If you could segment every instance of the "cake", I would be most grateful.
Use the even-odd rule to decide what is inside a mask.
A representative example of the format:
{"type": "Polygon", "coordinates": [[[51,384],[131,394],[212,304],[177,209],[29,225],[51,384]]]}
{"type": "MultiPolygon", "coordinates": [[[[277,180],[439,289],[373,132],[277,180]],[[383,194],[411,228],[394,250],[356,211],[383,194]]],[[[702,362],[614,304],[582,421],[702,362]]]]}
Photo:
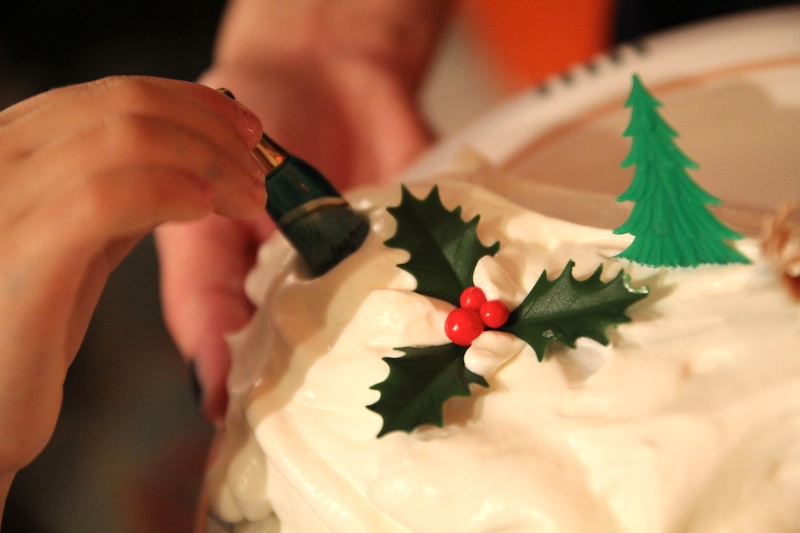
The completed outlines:
{"type": "Polygon", "coordinates": [[[206,493],[212,522],[237,533],[465,533],[608,532],[619,533],[800,532],[800,232],[791,222],[791,206],[778,211],[759,238],[750,213],[706,209],[718,199],[696,185],[687,172],[697,166],[672,142],[676,134],[657,114],[658,103],[635,76],[630,97],[632,147],[622,166],[637,166],[630,186],[617,198],[541,185],[500,170],[474,156],[464,168],[412,183],[377,186],[352,192],[347,200],[370,224],[365,242],[333,268],[318,276],[280,235],[264,243],[245,287],[257,311],[247,327],[230,338],[233,362],[228,384],[230,404],[208,474],[206,493]]]}
{"type": "Polygon", "coordinates": [[[762,244],[754,237],[735,242],[736,248],[752,262],[682,268],[646,267],[617,256],[631,244],[632,237],[535,213],[480,186],[485,170],[408,185],[409,194],[422,199],[436,188],[446,209],[460,208],[464,221],[480,216],[475,232],[482,244],[500,243],[498,252],[479,259],[472,278],[489,299],[500,299],[513,310],[544,273],[553,280],[572,262],[574,279],[586,279],[600,272],[604,284],[624,274],[633,292],[647,287],[649,294],[626,308],[630,320],[608,328],[608,344],[580,337],[572,347],[553,342],[541,358],[519,337],[500,331],[484,331],[465,352],[465,367],[485,378],[487,387],[471,384],[471,395],[445,401],[443,422],[381,433],[384,421],[372,408],[382,395],[375,385],[387,379],[389,367],[384,359],[400,357],[399,347],[441,345],[450,342],[442,326],[454,305],[416,293],[416,278],[398,266],[410,259],[407,251],[385,245],[398,228],[389,208],[402,203],[399,184],[363,190],[349,197],[355,208],[370,215],[371,231],[361,249],[322,277],[310,278],[286,241],[276,237],[264,245],[246,287],[258,310],[250,325],[231,339],[234,361],[229,386],[231,400],[226,427],[209,474],[208,491],[212,515],[238,532],[523,532],[556,531],[628,532],[799,531],[800,523],[800,306],[759,252],[762,244]]]}

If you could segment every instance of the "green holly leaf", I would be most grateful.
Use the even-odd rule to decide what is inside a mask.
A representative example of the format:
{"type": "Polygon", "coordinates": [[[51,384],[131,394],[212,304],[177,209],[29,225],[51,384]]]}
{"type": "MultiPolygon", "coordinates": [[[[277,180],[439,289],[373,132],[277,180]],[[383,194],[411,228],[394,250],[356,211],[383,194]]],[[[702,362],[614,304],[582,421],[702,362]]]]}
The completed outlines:
{"type": "Polygon", "coordinates": [[[500,329],[514,334],[532,347],[541,362],[548,344],[554,340],[573,348],[578,337],[587,337],[605,345],[609,342],[606,332],[608,327],[631,321],[625,313],[628,307],[648,294],[647,288],[638,289],[631,287],[626,274],[622,271],[608,283],[601,281],[602,265],[586,280],[576,280],[572,275],[573,261],[569,261],[560,276],[551,281],[544,272],[519,307],[511,313],[506,324],[500,329]]]}
{"type": "Polygon", "coordinates": [[[397,222],[396,234],[383,243],[387,246],[404,249],[410,253],[410,259],[398,267],[413,275],[418,283],[415,292],[445,301],[457,306],[461,292],[472,284],[473,272],[478,261],[485,255],[493,255],[499,250],[499,242],[487,247],[482,244],[475,233],[480,216],[476,216],[466,223],[461,218],[461,206],[449,212],[441,202],[438,187],[434,186],[428,196],[422,200],[417,199],[403,185],[401,204],[387,209],[397,222]]]}
{"type": "MultiPolygon", "coordinates": [[[[461,292],[471,285],[474,270],[481,257],[498,253],[499,242],[485,247],[477,237],[478,216],[467,222],[462,221],[460,206],[449,212],[441,203],[438,188],[434,186],[426,199],[418,200],[403,186],[400,205],[387,209],[397,222],[396,234],[384,242],[386,246],[403,249],[409,252],[410,260],[397,266],[413,275],[418,283],[414,292],[458,305],[461,292]]],[[[606,331],[611,326],[631,320],[625,313],[628,307],[647,295],[647,289],[633,289],[622,271],[610,283],[601,281],[602,266],[587,280],[577,280],[571,275],[574,263],[570,260],[560,276],[551,282],[544,273],[519,307],[511,313],[507,322],[500,330],[512,333],[531,345],[540,361],[549,342],[557,340],[573,348],[578,337],[589,337],[603,344],[609,343],[606,331]]],[[[443,404],[454,396],[470,397],[470,384],[489,387],[485,378],[468,370],[463,362],[467,348],[452,343],[438,346],[398,348],[405,355],[383,359],[390,366],[386,380],[370,388],[380,392],[380,400],[367,407],[384,418],[379,437],[396,430],[409,432],[422,424],[443,425],[443,404]]]]}
{"type": "Polygon", "coordinates": [[[367,407],[382,416],[384,423],[378,437],[396,430],[409,432],[420,425],[429,424],[443,426],[443,405],[445,401],[454,396],[470,397],[469,386],[472,382],[488,388],[486,380],[481,376],[471,372],[464,366],[464,355],[467,348],[452,344],[435,346],[398,348],[405,354],[399,357],[388,357],[383,359],[390,367],[389,375],[384,381],[370,388],[381,392],[380,400],[367,407]]]}

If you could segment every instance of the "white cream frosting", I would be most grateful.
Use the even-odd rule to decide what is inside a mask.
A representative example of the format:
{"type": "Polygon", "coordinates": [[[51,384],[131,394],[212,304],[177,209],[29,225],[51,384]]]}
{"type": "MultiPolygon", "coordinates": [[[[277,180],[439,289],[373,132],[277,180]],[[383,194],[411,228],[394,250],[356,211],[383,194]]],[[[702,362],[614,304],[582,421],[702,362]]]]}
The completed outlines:
{"type": "MultiPolygon", "coordinates": [[[[388,367],[382,358],[401,356],[396,347],[448,343],[442,326],[451,305],[413,293],[414,278],[395,266],[408,258],[406,252],[381,244],[394,233],[395,223],[384,207],[399,204],[399,185],[368,190],[350,201],[370,214],[373,230],[360,250],[322,278],[309,279],[297,271],[295,254],[281,237],[265,243],[246,287],[258,310],[250,325],[230,340],[234,357],[229,386],[231,400],[226,428],[207,484],[213,512],[238,532],[255,533],[396,533],[673,532],[800,532],[800,309],[759,257],[755,240],[736,243],[754,264],[654,270],[612,258],[631,241],[608,230],[582,226],[530,212],[482,188],[444,180],[438,183],[446,207],[462,206],[465,221],[480,213],[478,235],[485,244],[501,241],[498,255],[480,260],[473,279],[488,295],[515,307],[546,269],[551,278],[560,273],[569,259],[575,260],[574,276],[587,277],[602,263],[606,280],[625,267],[636,284],[648,284],[652,294],[629,309],[633,322],[611,329],[609,347],[581,338],[574,349],[552,346],[542,363],[525,343],[506,333],[484,332],[466,354],[466,365],[488,379],[489,389],[476,388],[470,398],[454,398],[445,405],[446,425],[376,436],[383,422],[378,414],[366,408],[380,397],[371,387],[387,378],[388,367]]],[[[419,198],[429,192],[430,183],[410,187],[419,198]]]]}

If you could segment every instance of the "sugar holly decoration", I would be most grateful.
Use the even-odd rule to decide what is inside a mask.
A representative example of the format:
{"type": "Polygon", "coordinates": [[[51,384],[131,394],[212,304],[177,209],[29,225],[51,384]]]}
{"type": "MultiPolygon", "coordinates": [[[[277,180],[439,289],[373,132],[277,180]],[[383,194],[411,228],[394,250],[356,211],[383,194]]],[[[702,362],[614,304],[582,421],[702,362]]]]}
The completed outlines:
{"type": "Polygon", "coordinates": [[[489,328],[496,329],[502,327],[506,322],[509,316],[509,309],[504,303],[498,300],[492,300],[484,303],[479,310],[481,318],[485,326],[489,328]]]}
{"type": "Polygon", "coordinates": [[[475,339],[483,332],[485,325],[481,318],[478,310],[470,308],[461,307],[455,309],[449,313],[445,321],[444,327],[447,337],[454,343],[460,346],[470,346],[475,339]]]}
{"type": "Polygon", "coordinates": [[[420,201],[413,197],[407,189],[403,186],[401,204],[387,210],[398,222],[395,235],[385,242],[386,246],[404,249],[410,253],[409,261],[397,266],[412,274],[418,283],[415,292],[445,301],[455,306],[459,306],[462,290],[473,285],[472,276],[475,265],[481,257],[488,255],[493,256],[499,250],[499,242],[485,247],[474,232],[481,217],[477,216],[467,222],[462,221],[460,206],[450,211],[443,207],[436,187],[426,198],[420,201]]]}
{"type": "Polygon", "coordinates": [[[459,303],[462,308],[469,308],[479,310],[483,304],[487,301],[483,290],[475,286],[470,286],[463,290],[459,298],[459,303]]]}
{"type": "Polygon", "coordinates": [[[629,233],[635,236],[634,241],[618,256],[647,266],[694,267],[703,264],[749,263],[748,259],[725,241],[741,239],[741,235],[724,225],[708,210],[707,205],[717,205],[721,201],[696,185],[686,170],[699,167],[673,143],[677,133],[660,116],[658,109],[662,104],[646,89],[638,76],[634,75],[630,94],[624,106],[632,109],[629,125],[623,134],[632,138],[631,150],[620,166],[625,167],[635,166],[633,179],[627,190],[617,200],[636,202],[627,221],[613,231],[618,234],[629,233]]]}
{"type": "Polygon", "coordinates": [[[488,387],[488,383],[483,377],[468,370],[464,364],[464,357],[467,347],[450,343],[445,345],[418,347],[403,347],[397,349],[404,354],[400,357],[384,358],[390,369],[387,379],[371,388],[381,392],[380,400],[367,407],[382,416],[384,421],[379,437],[396,430],[409,432],[421,425],[430,424],[441,427],[444,423],[442,407],[445,401],[455,396],[466,397],[471,396],[470,385],[488,387]]]}
{"type": "Polygon", "coordinates": [[[498,300],[487,301],[485,294],[479,287],[471,286],[463,290],[459,299],[460,306],[449,313],[444,325],[446,335],[452,342],[460,346],[470,346],[475,339],[487,328],[496,329],[504,325],[509,315],[509,311],[506,305],[498,300]]]}
{"type": "Polygon", "coordinates": [[[456,308],[448,315],[444,326],[451,343],[437,346],[401,347],[402,356],[383,358],[389,367],[389,375],[384,381],[371,387],[380,392],[380,400],[367,407],[384,418],[379,437],[396,430],[409,432],[424,424],[443,425],[443,403],[454,396],[470,396],[470,385],[489,387],[485,378],[468,370],[464,362],[464,356],[470,344],[488,328],[513,334],[530,345],[541,361],[550,342],[559,341],[573,348],[578,337],[589,337],[603,344],[609,343],[606,328],[631,320],[625,313],[629,306],[646,296],[648,291],[631,287],[623,271],[607,283],[601,280],[602,266],[586,280],[576,280],[572,275],[573,262],[569,261],[559,276],[551,281],[544,272],[519,307],[511,311],[499,300],[488,300],[480,288],[472,286],[472,274],[479,260],[486,255],[494,255],[499,249],[499,242],[486,247],[477,237],[478,215],[466,223],[460,218],[460,206],[449,212],[442,204],[437,187],[433,187],[429,195],[420,201],[403,186],[400,206],[387,209],[397,222],[396,234],[385,242],[387,246],[404,249],[410,253],[409,261],[398,266],[413,275],[417,282],[416,293],[450,302],[456,308]]]}

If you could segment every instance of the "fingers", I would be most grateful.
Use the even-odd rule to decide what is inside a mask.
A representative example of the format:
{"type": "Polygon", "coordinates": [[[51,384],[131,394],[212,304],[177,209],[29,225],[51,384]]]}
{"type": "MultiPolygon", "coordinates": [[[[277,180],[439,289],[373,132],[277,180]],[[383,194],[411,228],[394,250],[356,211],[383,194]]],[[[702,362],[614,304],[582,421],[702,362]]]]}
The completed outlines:
{"type": "Polygon", "coordinates": [[[37,145],[49,137],[59,135],[65,127],[81,128],[91,124],[110,114],[141,114],[155,116],[180,124],[187,128],[204,132],[223,147],[229,145],[232,128],[249,148],[254,146],[262,131],[261,123],[252,111],[207,87],[189,82],[151,77],[132,76],[128,77],[117,76],[77,85],[51,90],[24,101],[0,113],[0,126],[14,124],[17,141],[23,145],[37,145]]]}
{"type": "Polygon", "coordinates": [[[60,221],[62,234],[69,228],[76,228],[76,235],[68,240],[77,242],[107,244],[112,241],[131,235],[144,234],[167,220],[187,220],[200,217],[208,213],[215,202],[215,193],[209,185],[182,169],[163,166],[145,166],[127,166],[97,174],[92,180],[80,183],[71,183],[59,188],[59,194],[52,195],[37,213],[40,218],[48,218],[60,221]]]}
{"type": "Polygon", "coordinates": [[[213,206],[217,211],[228,216],[251,216],[256,213],[247,201],[241,210],[236,204],[242,201],[242,190],[256,189],[255,183],[263,180],[263,171],[249,153],[261,134],[261,123],[247,108],[206,87],[186,82],[144,77],[114,77],[91,83],[57,89],[30,99],[0,113],[0,160],[7,171],[11,164],[19,164],[27,175],[37,177],[14,185],[18,188],[27,183],[29,195],[40,194],[43,179],[74,181],[82,177],[103,173],[128,165],[174,167],[207,182],[219,193],[220,200],[213,206]]]}
{"type": "Polygon", "coordinates": [[[11,225],[3,224],[0,251],[5,287],[12,283],[14,300],[43,305],[49,310],[38,318],[33,313],[26,319],[31,330],[48,330],[47,324],[66,324],[74,302],[85,297],[93,304],[95,299],[87,295],[88,291],[87,265],[98,257],[103,259],[104,270],[97,270],[95,277],[103,282],[129,246],[120,250],[116,243],[136,241],[163,219],[184,220],[208,213],[213,200],[213,190],[199,184],[195,178],[170,169],[128,168],[108,175],[99,175],[92,184],[79,183],[60,194],[48,195],[22,215],[14,218],[11,225]]]}
{"type": "MultiPolygon", "coordinates": [[[[95,83],[54,90],[0,112],[0,314],[7,323],[0,333],[0,401],[8,415],[0,421],[1,434],[15,435],[16,448],[0,445],[0,467],[5,456],[12,461],[7,467],[14,470],[32,457],[46,443],[57,416],[64,376],[84,334],[109,272],[140,237],[164,221],[183,221],[203,217],[213,210],[227,216],[250,216],[262,212],[265,201],[264,174],[249,153],[262,133],[258,119],[238,103],[201,85],[148,78],[111,78],[95,83]]],[[[211,351],[226,349],[218,331],[238,328],[250,313],[243,305],[237,315],[235,302],[243,303],[232,288],[229,302],[224,291],[207,293],[206,301],[228,306],[219,315],[186,315],[203,329],[213,327],[211,351]]],[[[227,358],[201,357],[210,387],[209,400],[224,406],[224,380],[227,358]]],[[[224,247],[195,248],[190,270],[212,269],[224,247]],[[213,262],[203,263],[204,252],[213,262]]]]}
{"type": "Polygon", "coordinates": [[[249,143],[260,136],[260,124],[255,117],[242,119],[243,108],[215,91],[199,85],[148,78],[112,78],[103,83],[62,89],[31,99],[0,114],[0,162],[5,170],[0,179],[3,194],[0,198],[0,227],[9,237],[16,233],[49,246],[54,241],[64,248],[73,238],[78,245],[93,241],[96,246],[134,234],[143,234],[166,220],[184,220],[204,215],[212,210],[225,216],[248,217],[262,212],[265,203],[264,172],[251,155],[249,143]],[[110,95],[114,92],[118,100],[113,107],[110,95]],[[101,98],[88,97],[96,92],[101,98]]]}
{"type": "MultiPolygon", "coordinates": [[[[213,90],[193,84],[146,78],[110,79],[101,84],[60,89],[22,103],[0,113],[0,249],[0,270],[47,292],[53,287],[74,287],[83,282],[85,266],[97,257],[104,258],[106,274],[119,261],[114,243],[134,241],[166,220],[182,221],[207,215],[213,210],[227,216],[245,217],[261,213],[265,202],[264,175],[251,156],[249,144],[260,138],[260,122],[241,118],[242,107],[213,90]],[[101,94],[100,99],[87,96],[95,93],[101,94]]],[[[49,301],[45,293],[39,297],[27,290],[28,300],[49,301]]],[[[63,295],[64,302],[77,297],[75,291],[63,295]]]]}
{"type": "MultiPolygon", "coordinates": [[[[203,133],[157,117],[138,115],[112,115],[90,129],[83,130],[42,147],[32,156],[41,167],[54,169],[49,176],[53,182],[50,186],[61,189],[60,184],[74,184],[83,180],[90,181],[92,176],[84,169],[93,169],[94,174],[123,174],[126,168],[144,169],[150,167],[154,169],[170,169],[194,178],[199,185],[213,189],[215,193],[213,207],[215,211],[226,216],[243,217],[257,215],[264,206],[265,198],[263,170],[243,145],[233,152],[218,144],[203,133]]],[[[162,191],[169,186],[140,172],[146,179],[141,185],[162,191]]],[[[124,210],[125,197],[111,198],[112,204],[124,210]]],[[[180,201],[179,197],[169,197],[175,201],[180,201]]],[[[126,185],[135,188],[135,182],[126,185]]]]}
{"type": "Polygon", "coordinates": [[[169,224],[157,228],[156,237],[160,261],[162,298],[166,323],[180,350],[194,365],[202,390],[202,406],[205,416],[212,420],[220,420],[224,415],[227,398],[225,384],[231,357],[224,336],[242,328],[251,317],[253,310],[243,291],[243,280],[253,263],[256,249],[262,237],[251,222],[235,221],[212,216],[187,224],[169,224]]]}

